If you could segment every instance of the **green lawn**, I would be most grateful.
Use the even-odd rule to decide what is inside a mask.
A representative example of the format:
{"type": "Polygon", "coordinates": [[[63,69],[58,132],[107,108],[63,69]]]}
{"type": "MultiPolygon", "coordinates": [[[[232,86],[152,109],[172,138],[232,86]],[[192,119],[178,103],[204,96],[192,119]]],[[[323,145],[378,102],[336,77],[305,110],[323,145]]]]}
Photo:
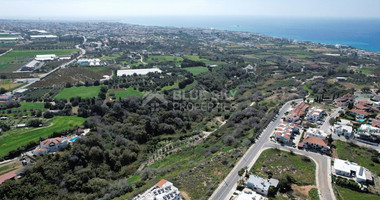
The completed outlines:
{"type": "Polygon", "coordinates": [[[201,66],[197,67],[193,67],[181,68],[191,73],[195,76],[196,76],[202,73],[207,72],[209,71],[207,67],[204,67],[201,66]]]}
{"type": "Polygon", "coordinates": [[[99,94],[101,86],[88,86],[90,87],[80,86],[82,87],[77,87],[65,88],[54,97],[54,99],[69,99],[73,97],[90,98],[95,97],[99,94]]]}
{"type": "Polygon", "coordinates": [[[346,188],[339,186],[335,186],[337,195],[336,196],[338,200],[379,200],[380,198],[380,196],[378,195],[367,193],[363,193],[359,192],[346,188]]]}
{"type": "Polygon", "coordinates": [[[137,88],[136,91],[133,87],[129,87],[124,90],[118,91],[109,91],[108,94],[109,97],[111,93],[114,93],[117,100],[120,98],[122,98],[122,99],[127,97],[131,97],[142,96],[144,95],[144,93],[139,91],[137,88]]]}
{"type": "Polygon", "coordinates": [[[313,161],[309,160],[303,160],[301,156],[296,154],[292,155],[291,153],[278,150],[274,149],[270,149],[264,151],[256,162],[254,166],[250,170],[251,172],[262,177],[268,177],[268,172],[271,172],[273,174],[273,178],[280,179],[284,178],[288,175],[294,178],[297,185],[315,185],[315,165],[313,161]]]}
{"type": "Polygon", "coordinates": [[[0,138],[0,157],[5,156],[9,152],[16,149],[21,146],[26,145],[30,142],[34,141],[38,142],[41,136],[47,138],[55,132],[57,132],[68,129],[73,128],[80,125],[84,123],[86,119],[84,118],[73,116],[57,116],[49,121],[52,125],[43,128],[15,129],[3,133],[3,134],[0,138]]]}
{"type": "Polygon", "coordinates": [[[21,102],[21,104],[20,102],[21,106],[17,108],[13,108],[13,110],[20,110],[29,109],[27,110],[32,109],[36,109],[45,110],[44,105],[44,103],[36,102],[21,102]]]}
{"type": "Polygon", "coordinates": [[[379,159],[380,154],[375,151],[370,151],[366,148],[361,147],[344,142],[340,141],[335,141],[335,144],[337,151],[338,156],[340,159],[352,161],[364,167],[369,169],[372,172],[378,175],[380,175],[380,164],[376,163],[371,160],[372,157],[378,157],[379,159]]]}

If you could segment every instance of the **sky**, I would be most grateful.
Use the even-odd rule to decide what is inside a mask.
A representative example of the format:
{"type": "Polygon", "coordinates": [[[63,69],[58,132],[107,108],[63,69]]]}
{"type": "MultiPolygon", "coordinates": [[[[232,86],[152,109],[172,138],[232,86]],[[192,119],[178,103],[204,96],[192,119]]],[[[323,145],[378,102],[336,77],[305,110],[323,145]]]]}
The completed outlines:
{"type": "Polygon", "coordinates": [[[355,18],[380,18],[380,0],[0,0],[0,19],[47,19],[51,18],[62,19],[78,18],[93,19],[117,19],[126,16],[217,16],[223,15],[225,16],[236,15],[267,16],[306,17],[314,17],[355,18]]]}

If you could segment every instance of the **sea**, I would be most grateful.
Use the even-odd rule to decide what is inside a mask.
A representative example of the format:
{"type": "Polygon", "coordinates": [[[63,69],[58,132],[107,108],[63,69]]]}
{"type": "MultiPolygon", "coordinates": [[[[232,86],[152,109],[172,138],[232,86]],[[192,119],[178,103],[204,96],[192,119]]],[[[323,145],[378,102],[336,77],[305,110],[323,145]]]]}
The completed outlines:
{"type": "Polygon", "coordinates": [[[365,19],[341,18],[311,18],[289,17],[266,17],[244,16],[168,16],[142,16],[137,17],[125,17],[121,22],[141,25],[186,28],[201,28],[259,33],[270,36],[294,39],[300,41],[307,41],[326,44],[337,44],[346,45],[366,50],[380,52],[380,18],[365,19]]]}

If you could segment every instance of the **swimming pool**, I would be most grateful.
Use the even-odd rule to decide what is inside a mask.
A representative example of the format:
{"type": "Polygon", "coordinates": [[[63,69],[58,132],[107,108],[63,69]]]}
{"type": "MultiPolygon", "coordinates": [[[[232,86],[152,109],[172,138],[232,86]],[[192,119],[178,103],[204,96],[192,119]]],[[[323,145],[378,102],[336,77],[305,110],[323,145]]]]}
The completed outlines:
{"type": "Polygon", "coordinates": [[[363,119],[358,119],[359,122],[363,122],[365,120],[363,119]]]}
{"type": "Polygon", "coordinates": [[[68,141],[73,142],[77,139],[79,138],[77,137],[75,137],[71,139],[68,141]]]}

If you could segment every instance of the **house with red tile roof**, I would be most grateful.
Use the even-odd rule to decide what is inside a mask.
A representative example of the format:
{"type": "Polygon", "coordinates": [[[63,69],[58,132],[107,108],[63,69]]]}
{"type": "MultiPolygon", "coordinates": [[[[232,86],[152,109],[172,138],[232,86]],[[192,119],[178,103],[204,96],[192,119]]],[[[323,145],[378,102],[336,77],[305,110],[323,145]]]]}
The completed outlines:
{"type": "Polygon", "coordinates": [[[294,123],[300,121],[300,119],[304,116],[306,112],[309,107],[306,103],[302,102],[298,104],[297,104],[293,110],[286,116],[286,121],[294,123]]]}
{"type": "Polygon", "coordinates": [[[350,114],[354,116],[358,119],[364,119],[364,118],[369,116],[372,115],[364,110],[360,110],[355,108],[350,110],[350,114]]]}
{"type": "Polygon", "coordinates": [[[322,152],[327,152],[329,151],[328,140],[317,137],[311,136],[307,136],[303,141],[303,147],[307,149],[313,149],[322,152]]]}
{"type": "Polygon", "coordinates": [[[318,107],[315,106],[310,109],[309,110],[306,116],[307,120],[315,122],[321,120],[321,119],[326,112],[322,109],[318,107]]]}
{"type": "Polygon", "coordinates": [[[335,99],[335,102],[338,106],[343,107],[347,107],[349,103],[353,103],[355,99],[355,96],[351,94],[347,93],[349,94],[346,94],[343,96],[339,98],[335,99]]]}
{"type": "Polygon", "coordinates": [[[40,144],[33,152],[34,155],[42,155],[51,152],[56,152],[61,150],[68,144],[68,140],[60,137],[55,137],[57,138],[50,138],[40,142],[40,144]]]}

